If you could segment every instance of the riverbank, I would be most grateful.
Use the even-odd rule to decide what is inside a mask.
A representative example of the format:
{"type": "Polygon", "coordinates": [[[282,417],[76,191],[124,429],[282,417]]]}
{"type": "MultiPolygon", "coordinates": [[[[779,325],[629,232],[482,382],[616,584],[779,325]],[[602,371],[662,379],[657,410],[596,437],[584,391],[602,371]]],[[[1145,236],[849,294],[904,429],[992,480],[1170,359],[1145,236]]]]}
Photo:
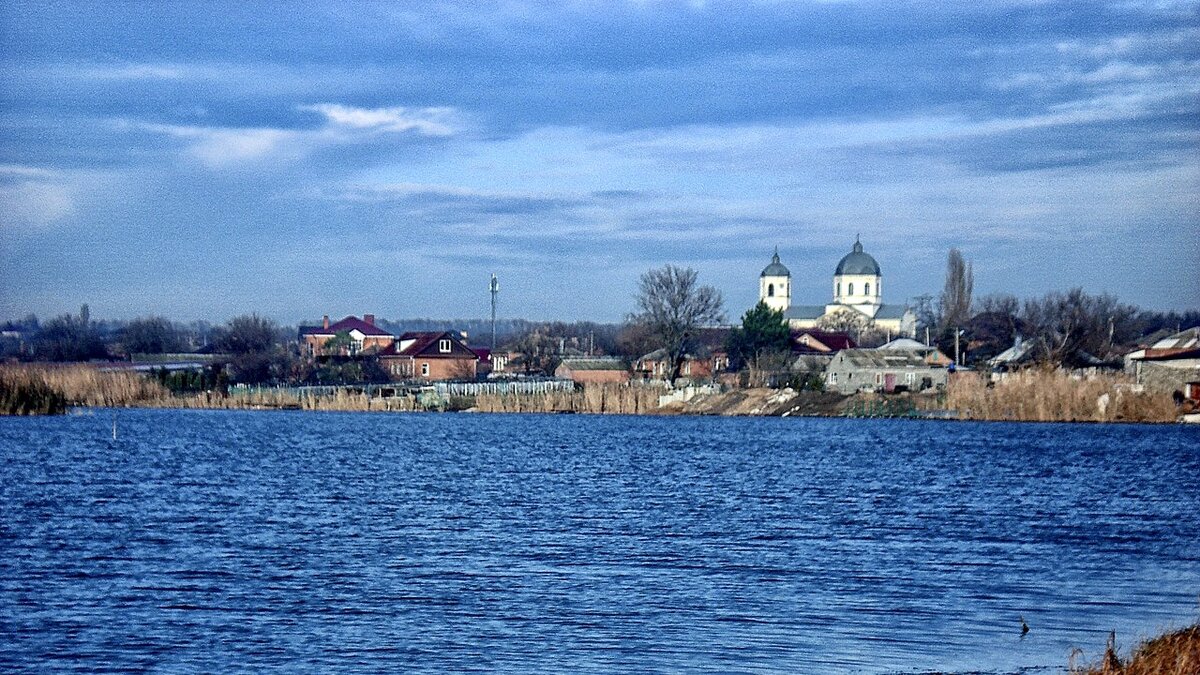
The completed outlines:
{"type": "Polygon", "coordinates": [[[572,390],[535,393],[484,393],[473,396],[440,394],[433,390],[411,391],[392,389],[385,395],[362,388],[322,388],[317,394],[303,388],[232,388],[227,392],[172,393],[160,384],[135,373],[102,371],[91,366],[0,366],[0,414],[56,414],[70,406],[135,407],[202,409],[281,409],[352,412],[468,411],[472,412],[759,416],[905,417],[991,421],[1089,422],[1177,422],[1182,411],[1166,395],[1140,391],[1121,375],[1078,376],[1058,371],[1025,371],[996,381],[977,373],[961,373],[952,378],[946,392],[841,395],[836,393],[762,388],[738,388],[721,391],[710,387],[670,390],[655,386],[624,384],[594,384],[572,390]]]}
{"type": "Polygon", "coordinates": [[[1164,634],[1141,643],[1132,650],[1128,659],[1122,660],[1115,644],[1115,635],[1111,635],[1099,663],[1078,667],[1072,662],[1076,659],[1073,653],[1070,671],[1073,675],[1195,675],[1200,673],[1200,623],[1189,627],[1164,634]]]}

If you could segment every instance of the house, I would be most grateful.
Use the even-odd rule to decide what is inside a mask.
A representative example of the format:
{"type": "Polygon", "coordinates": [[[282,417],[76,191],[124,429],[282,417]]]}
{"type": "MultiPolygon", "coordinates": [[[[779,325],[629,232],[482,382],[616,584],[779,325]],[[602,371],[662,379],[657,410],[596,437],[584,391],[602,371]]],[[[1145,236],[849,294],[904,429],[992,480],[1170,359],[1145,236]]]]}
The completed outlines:
{"type": "Polygon", "coordinates": [[[1162,338],[1156,341],[1149,347],[1137,350],[1125,356],[1125,370],[1136,378],[1136,382],[1153,391],[1166,392],[1183,391],[1189,382],[1200,380],[1200,325],[1162,338]]]}
{"type": "MultiPolygon", "coordinates": [[[[729,356],[722,350],[711,350],[705,356],[685,353],[678,377],[694,380],[708,380],[729,367],[729,356]]],[[[634,368],[643,379],[667,379],[672,373],[672,364],[666,349],[658,349],[639,358],[634,368]]]]}
{"type": "Polygon", "coordinates": [[[953,361],[936,347],[924,344],[911,338],[897,338],[877,348],[881,350],[894,351],[908,351],[915,352],[921,355],[927,364],[944,367],[948,366],[953,361]]]}
{"type": "Polygon", "coordinates": [[[804,329],[806,330],[793,331],[791,335],[791,346],[793,354],[830,354],[845,349],[857,348],[858,344],[846,333],[826,331],[815,329],[804,329]]]}
{"type": "Polygon", "coordinates": [[[322,326],[300,326],[299,331],[299,342],[301,354],[312,358],[331,355],[354,356],[361,354],[381,352],[391,347],[396,340],[392,334],[376,326],[374,314],[364,314],[362,320],[352,315],[331,324],[328,315],[324,316],[322,326]],[[326,344],[338,338],[340,334],[344,336],[333,343],[331,350],[326,344]]]}
{"type": "Polygon", "coordinates": [[[907,350],[847,349],[839,352],[832,358],[825,372],[826,390],[849,394],[862,390],[891,392],[899,390],[920,391],[934,388],[943,389],[947,382],[947,368],[926,363],[925,356],[915,351],[907,350]]]}
{"type": "Polygon", "coordinates": [[[586,357],[582,358],[564,358],[554,371],[554,376],[561,379],[570,379],[579,384],[606,383],[624,383],[629,381],[630,377],[629,369],[625,361],[614,357],[586,357]]]}
{"type": "Polygon", "coordinates": [[[433,332],[405,332],[390,347],[378,353],[379,363],[393,381],[410,380],[441,381],[454,380],[475,380],[478,372],[479,355],[466,345],[460,334],[452,331],[437,331],[433,332]]]}

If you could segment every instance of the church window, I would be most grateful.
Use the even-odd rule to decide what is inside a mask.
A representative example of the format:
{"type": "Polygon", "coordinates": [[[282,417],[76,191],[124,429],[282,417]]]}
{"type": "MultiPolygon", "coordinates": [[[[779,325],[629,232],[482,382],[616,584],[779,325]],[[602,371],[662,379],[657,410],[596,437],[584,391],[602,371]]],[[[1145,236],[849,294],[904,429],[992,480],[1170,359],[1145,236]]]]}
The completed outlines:
{"type": "Polygon", "coordinates": [[[841,286],[841,282],[838,282],[837,285],[836,295],[841,296],[842,292],[841,286]]]}
{"type": "Polygon", "coordinates": [[[871,291],[870,290],[870,284],[869,282],[864,284],[864,294],[869,296],[871,291]]]}
{"type": "Polygon", "coordinates": [[[774,285],[772,284],[768,284],[768,294],[767,292],[768,297],[774,297],[775,293],[774,292],[774,285]]]}
{"type": "Polygon", "coordinates": [[[850,295],[854,295],[854,285],[851,281],[848,286],[848,294],[850,295]]]}

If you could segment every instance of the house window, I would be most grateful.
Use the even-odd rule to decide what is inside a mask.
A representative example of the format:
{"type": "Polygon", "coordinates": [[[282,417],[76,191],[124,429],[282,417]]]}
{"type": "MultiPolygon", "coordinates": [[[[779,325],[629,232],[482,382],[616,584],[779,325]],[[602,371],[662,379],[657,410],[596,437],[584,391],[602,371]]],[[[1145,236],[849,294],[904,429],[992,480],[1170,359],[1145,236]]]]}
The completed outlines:
{"type": "Polygon", "coordinates": [[[864,294],[869,296],[871,292],[870,289],[870,284],[869,282],[864,284],[864,294]]]}
{"type": "Polygon", "coordinates": [[[451,350],[451,340],[447,339],[440,339],[438,346],[439,352],[444,353],[449,353],[451,350]]]}
{"type": "Polygon", "coordinates": [[[767,292],[768,297],[774,297],[775,293],[773,284],[768,284],[768,294],[767,292]]]}
{"type": "Polygon", "coordinates": [[[907,372],[905,378],[906,384],[910,385],[910,386],[914,384],[916,379],[916,374],[913,372],[907,372]]]}
{"type": "Polygon", "coordinates": [[[883,374],[881,373],[876,373],[875,377],[875,381],[877,385],[883,383],[883,374]]]}
{"type": "Polygon", "coordinates": [[[829,372],[829,384],[833,385],[837,385],[837,372],[829,372]]]}
{"type": "Polygon", "coordinates": [[[854,295],[854,285],[851,281],[848,286],[848,294],[850,295],[854,295]]]}
{"type": "Polygon", "coordinates": [[[424,377],[428,377],[430,373],[430,364],[426,362],[421,364],[421,375],[424,377]]]}

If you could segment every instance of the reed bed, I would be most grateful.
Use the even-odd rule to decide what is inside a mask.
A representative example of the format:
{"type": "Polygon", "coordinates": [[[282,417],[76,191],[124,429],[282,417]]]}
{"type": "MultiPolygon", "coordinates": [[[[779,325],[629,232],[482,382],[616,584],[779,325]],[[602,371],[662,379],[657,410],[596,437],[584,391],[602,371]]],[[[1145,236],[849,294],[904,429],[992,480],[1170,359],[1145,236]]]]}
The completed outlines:
{"type": "Polygon", "coordinates": [[[59,391],[49,386],[38,373],[24,369],[4,368],[0,370],[0,415],[39,415],[60,414],[66,411],[68,404],[65,396],[59,391]]]}
{"type": "Polygon", "coordinates": [[[1200,675],[1200,623],[1187,628],[1165,634],[1143,642],[1134,649],[1128,660],[1122,661],[1115,647],[1115,635],[1110,635],[1104,655],[1099,664],[1076,668],[1073,662],[1079,651],[1072,655],[1070,672],[1075,675],[1200,675]]]}
{"type": "Polygon", "coordinates": [[[509,394],[505,395],[485,394],[476,397],[475,410],[482,412],[494,412],[517,413],[525,412],[548,413],[641,414],[648,414],[664,412],[658,408],[658,398],[663,392],[661,388],[631,386],[619,384],[587,384],[580,390],[566,392],[558,391],[541,394],[509,394]]]}
{"type": "Polygon", "coordinates": [[[1134,392],[1131,379],[1122,375],[1096,374],[1081,377],[1061,370],[1035,369],[1010,374],[1000,381],[990,382],[987,376],[973,373],[961,373],[952,378],[947,390],[944,406],[963,419],[1001,421],[1168,422],[1175,421],[1178,414],[1171,397],[1157,393],[1134,392]]]}
{"type": "Polygon", "coordinates": [[[116,407],[142,405],[152,401],[168,402],[172,397],[168,389],[138,373],[115,371],[103,371],[87,365],[54,366],[40,365],[4,365],[0,369],[6,381],[25,382],[27,387],[36,386],[60,395],[67,406],[111,406],[116,407]]]}

